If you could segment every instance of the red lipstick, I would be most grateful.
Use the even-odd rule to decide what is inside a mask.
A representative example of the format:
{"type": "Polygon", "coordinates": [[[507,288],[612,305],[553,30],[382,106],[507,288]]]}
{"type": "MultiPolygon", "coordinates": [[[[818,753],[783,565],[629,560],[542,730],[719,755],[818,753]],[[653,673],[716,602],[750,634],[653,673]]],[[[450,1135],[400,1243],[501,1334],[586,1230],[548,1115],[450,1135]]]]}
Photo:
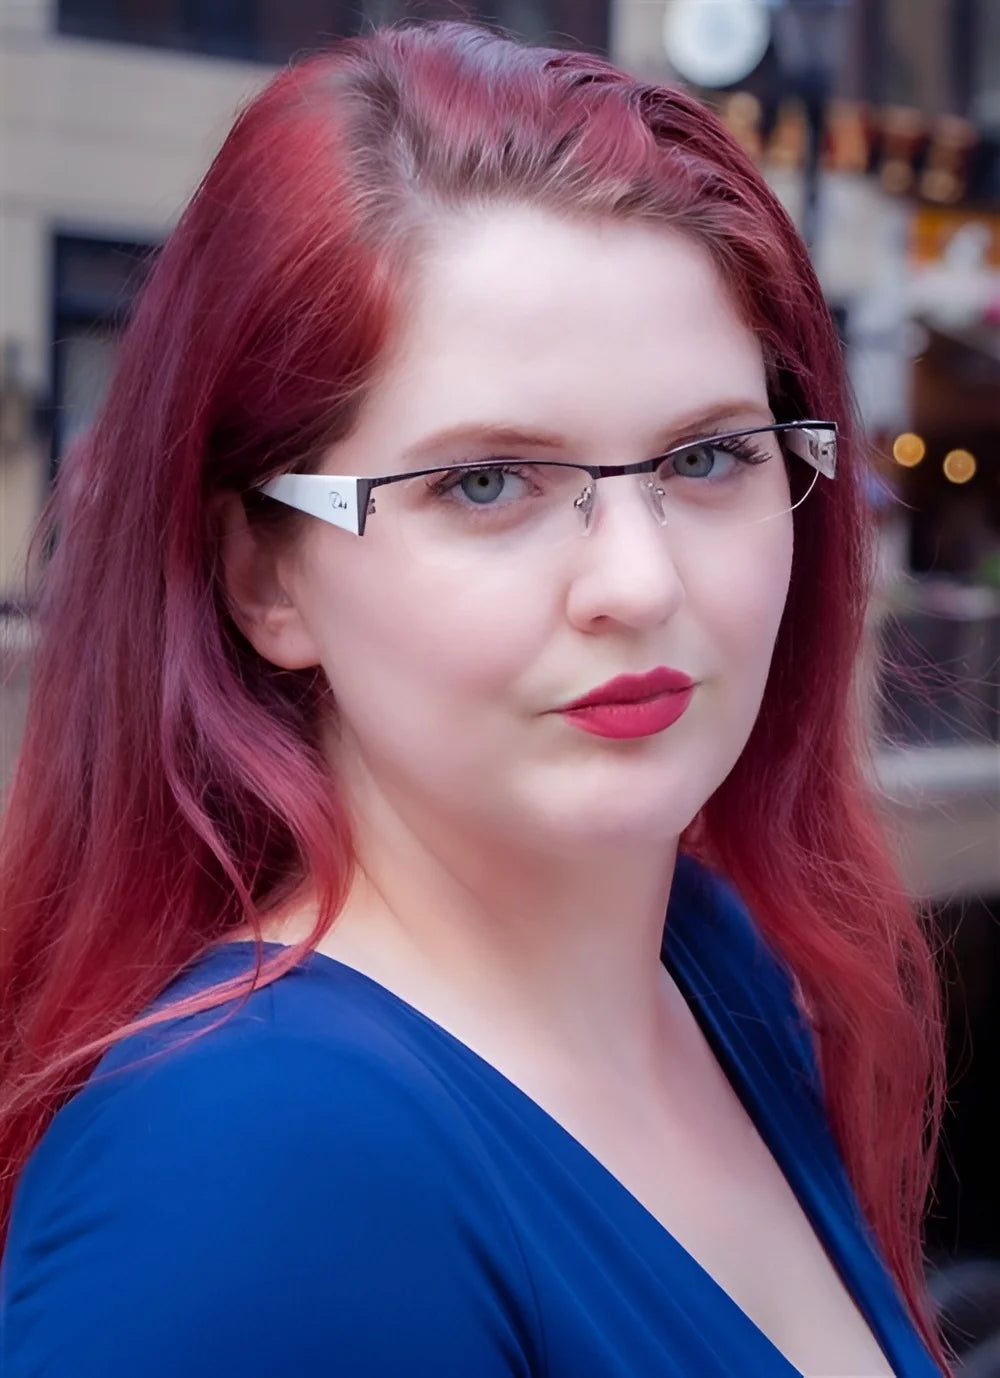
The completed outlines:
{"type": "Polygon", "coordinates": [[[676,721],[688,707],[695,686],[689,676],[667,667],[658,667],[645,675],[621,675],[558,710],[575,726],[599,736],[619,739],[638,738],[659,733],[676,721]]]}

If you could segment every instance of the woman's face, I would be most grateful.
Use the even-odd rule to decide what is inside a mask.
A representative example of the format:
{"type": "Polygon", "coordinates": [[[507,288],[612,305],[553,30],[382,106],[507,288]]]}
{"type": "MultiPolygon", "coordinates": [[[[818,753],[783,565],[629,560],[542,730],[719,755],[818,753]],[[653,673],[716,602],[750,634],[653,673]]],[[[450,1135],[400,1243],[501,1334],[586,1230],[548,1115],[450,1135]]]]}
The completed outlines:
{"type": "MultiPolygon", "coordinates": [[[[445,825],[538,849],[674,838],[686,827],[735,764],[757,715],[788,587],[792,550],[792,516],[698,535],[658,525],[634,476],[600,479],[590,533],[554,547],[542,540],[512,546],[508,558],[426,559],[376,507],[363,538],[309,517],[280,561],[280,582],[295,612],[266,654],[286,665],[322,664],[339,710],[328,743],[332,766],[357,808],[368,809],[373,794],[418,827],[445,825]],[[669,728],[626,741],[591,734],[555,710],[619,674],[672,666],[696,682],[687,710],[669,728]]],[[[322,469],[333,474],[377,475],[497,456],[621,465],[646,459],[681,441],[767,423],[771,419],[760,345],[739,319],[705,250],[675,233],[632,223],[577,223],[525,208],[496,208],[447,220],[421,268],[411,312],[350,437],[330,450],[322,469]],[[534,435],[534,442],[476,436],[485,429],[534,435]]]]}

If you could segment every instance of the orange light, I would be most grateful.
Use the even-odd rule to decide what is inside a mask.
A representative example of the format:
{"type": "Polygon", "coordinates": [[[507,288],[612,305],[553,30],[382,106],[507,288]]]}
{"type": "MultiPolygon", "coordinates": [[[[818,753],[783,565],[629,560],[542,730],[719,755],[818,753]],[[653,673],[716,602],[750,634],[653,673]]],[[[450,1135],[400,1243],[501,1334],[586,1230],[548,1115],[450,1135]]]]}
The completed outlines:
{"type": "Polygon", "coordinates": [[[951,483],[962,484],[972,479],[977,469],[977,463],[973,454],[963,449],[956,449],[949,452],[946,456],[943,463],[943,470],[946,477],[951,483]]]}
{"type": "Polygon", "coordinates": [[[914,467],[922,461],[926,453],[926,446],[923,438],[914,433],[902,433],[896,437],[892,449],[893,456],[897,463],[905,467],[914,467]]]}

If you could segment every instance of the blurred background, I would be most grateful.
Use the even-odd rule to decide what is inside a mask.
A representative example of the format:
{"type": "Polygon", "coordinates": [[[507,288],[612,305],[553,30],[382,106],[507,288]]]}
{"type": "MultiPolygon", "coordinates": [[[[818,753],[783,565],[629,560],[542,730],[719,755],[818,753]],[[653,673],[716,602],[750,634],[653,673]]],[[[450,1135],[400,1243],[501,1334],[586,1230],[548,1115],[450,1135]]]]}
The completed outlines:
{"type": "Polygon", "coordinates": [[[1000,1373],[1000,1352],[972,1351],[990,1323],[1000,1327],[1000,1288],[981,1261],[1000,1263],[1000,443],[1000,0],[402,0],[0,0],[0,784],[8,777],[24,715],[31,599],[23,571],[28,536],[66,446],[87,425],[113,364],[118,338],[150,257],[194,188],[239,106],[281,64],[335,37],[408,15],[482,19],[533,40],[603,51],[639,76],[686,84],[717,108],[797,219],[839,326],[861,414],[875,453],[869,496],[881,530],[880,589],[871,611],[868,703],[879,742],[878,783],[909,886],[931,915],[945,952],[952,1068],[951,1106],[930,1235],[941,1293],[971,1374],[1000,1373]]]}

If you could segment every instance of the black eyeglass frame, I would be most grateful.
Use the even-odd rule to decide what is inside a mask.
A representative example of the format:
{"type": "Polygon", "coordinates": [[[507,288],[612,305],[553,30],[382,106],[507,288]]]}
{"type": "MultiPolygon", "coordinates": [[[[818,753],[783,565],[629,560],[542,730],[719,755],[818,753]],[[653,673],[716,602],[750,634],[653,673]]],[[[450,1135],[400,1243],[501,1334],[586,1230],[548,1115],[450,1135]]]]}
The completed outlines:
{"type": "MultiPolygon", "coordinates": [[[[379,476],[360,476],[284,473],[259,486],[259,491],[278,501],[363,537],[368,516],[375,513],[374,493],[377,488],[449,471],[476,472],[502,463],[506,457],[498,457],[476,462],[432,466],[424,469],[379,476]]],[[[626,465],[591,465],[573,461],[530,460],[531,465],[566,468],[585,473],[593,480],[605,477],[653,474],[667,460],[688,450],[754,435],[774,433],[781,438],[789,450],[831,481],[836,477],[838,428],[834,421],[800,420],[745,428],[685,442],[651,458],[626,465]]]]}

